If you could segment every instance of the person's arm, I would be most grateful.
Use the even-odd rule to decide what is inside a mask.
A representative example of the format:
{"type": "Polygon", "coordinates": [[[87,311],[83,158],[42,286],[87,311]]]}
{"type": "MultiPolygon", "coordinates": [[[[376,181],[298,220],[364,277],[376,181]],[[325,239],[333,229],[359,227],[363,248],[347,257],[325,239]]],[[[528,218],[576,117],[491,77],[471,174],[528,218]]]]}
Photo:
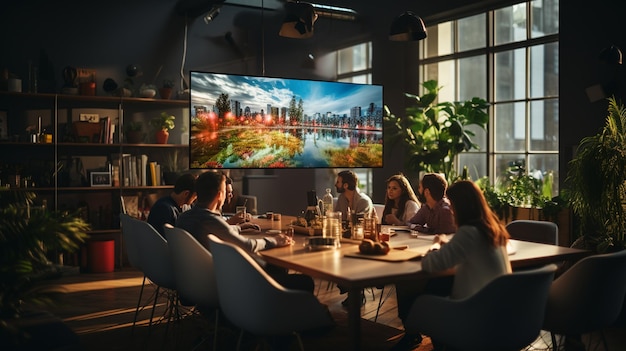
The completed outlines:
{"type": "Polygon", "coordinates": [[[405,209],[402,220],[404,226],[405,225],[409,225],[411,224],[410,220],[416,215],[420,208],[418,203],[414,201],[410,200],[408,200],[405,205],[405,209]]]}
{"type": "Polygon", "coordinates": [[[441,236],[437,236],[436,242],[433,245],[439,244],[439,249],[431,250],[422,258],[422,269],[427,272],[439,272],[451,268],[464,261],[470,251],[471,251],[475,244],[472,240],[472,236],[467,234],[466,230],[471,227],[461,227],[451,240],[449,240],[444,246],[441,236]]]}

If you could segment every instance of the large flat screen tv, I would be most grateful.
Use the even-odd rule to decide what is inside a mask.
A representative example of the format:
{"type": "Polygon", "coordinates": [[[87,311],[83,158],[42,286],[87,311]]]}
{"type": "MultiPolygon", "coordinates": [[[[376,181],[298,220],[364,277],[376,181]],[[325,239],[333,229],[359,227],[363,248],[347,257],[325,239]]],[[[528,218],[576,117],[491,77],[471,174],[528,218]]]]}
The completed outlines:
{"type": "Polygon", "coordinates": [[[383,86],[375,85],[238,75],[192,71],[190,75],[190,169],[221,168],[366,168],[383,167],[383,86]]]}

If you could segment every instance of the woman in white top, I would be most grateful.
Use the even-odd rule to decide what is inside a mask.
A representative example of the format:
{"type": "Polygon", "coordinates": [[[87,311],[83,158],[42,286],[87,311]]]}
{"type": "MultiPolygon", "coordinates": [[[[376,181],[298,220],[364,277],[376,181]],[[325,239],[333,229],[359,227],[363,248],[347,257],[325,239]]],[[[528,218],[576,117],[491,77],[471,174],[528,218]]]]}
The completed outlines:
{"type": "MultiPolygon", "coordinates": [[[[422,269],[426,272],[439,272],[454,268],[453,280],[450,285],[449,276],[431,278],[423,291],[412,296],[408,295],[398,296],[398,310],[400,318],[404,321],[413,300],[420,294],[429,293],[440,295],[448,295],[455,300],[471,296],[497,277],[512,272],[506,248],[509,238],[509,234],[488,205],[481,190],[472,181],[457,181],[447,189],[446,195],[450,201],[456,224],[458,228],[453,237],[448,241],[445,235],[436,235],[430,252],[421,259],[422,269]]],[[[406,334],[397,344],[392,347],[392,351],[411,350],[421,343],[422,339],[420,333],[406,334]]],[[[433,345],[438,349],[439,340],[432,340],[433,345]]]]}
{"type": "Polygon", "coordinates": [[[411,218],[416,214],[420,207],[417,197],[414,192],[409,181],[402,173],[391,176],[386,182],[387,186],[385,205],[383,212],[382,224],[395,225],[408,225],[411,218]]]}

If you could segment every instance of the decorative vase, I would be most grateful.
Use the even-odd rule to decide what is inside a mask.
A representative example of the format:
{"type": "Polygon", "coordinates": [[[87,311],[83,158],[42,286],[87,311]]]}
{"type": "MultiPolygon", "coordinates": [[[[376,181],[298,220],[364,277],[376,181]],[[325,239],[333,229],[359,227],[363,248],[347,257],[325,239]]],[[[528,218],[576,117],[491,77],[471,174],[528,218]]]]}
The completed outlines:
{"type": "Polygon", "coordinates": [[[173,89],[168,87],[164,87],[159,89],[159,92],[161,99],[169,100],[171,97],[172,91],[173,89]]]}
{"type": "Polygon", "coordinates": [[[158,130],[155,135],[156,139],[156,143],[161,144],[166,144],[168,140],[169,134],[170,133],[166,130],[158,130]]]}

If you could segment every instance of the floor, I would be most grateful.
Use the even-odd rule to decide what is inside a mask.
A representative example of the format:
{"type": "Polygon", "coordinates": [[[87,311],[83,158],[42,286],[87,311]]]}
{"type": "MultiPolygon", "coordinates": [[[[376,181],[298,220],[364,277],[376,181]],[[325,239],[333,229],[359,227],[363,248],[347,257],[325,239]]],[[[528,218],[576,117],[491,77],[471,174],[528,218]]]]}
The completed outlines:
{"type": "MultiPolygon", "coordinates": [[[[143,277],[141,273],[131,268],[127,268],[113,273],[93,273],[67,274],[55,282],[62,286],[65,292],[59,305],[51,311],[60,318],[77,334],[86,350],[191,349],[205,337],[209,328],[205,318],[194,316],[186,318],[182,323],[183,327],[168,329],[166,334],[163,324],[147,329],[151,308],[147,308],[140,314],[137,326],[132,330],[133,316],[143,277]]],[[[376,288],[366,291],[366,302],[362,310],[364,336],[363,349],[379,350],[390,348],[402,334],[402,325],[397,316],[395,294],[392,286],[388,286],[383,290],[376,288]],[[376,313],[381,293],[384,301],[376,319],[376,313]]],[[[329,345],[329,338],[344,339],[347,331],[346,312],[340,303],[347,295],[341,295],[335,286],[324,281],[316,281],[316,293],[320,301],[328,306],[331,312],[339,324],[345,324],[333,334],[317,337],[302,336],[306,350],[324,349],[333,350],[329,345]]],[[[605,331],[611,350],[626,350],[626,326],[605,331]]],[[[237,338],[236,332],[221,330],[218,339],[228,346],[218,345],[218,349],[233,349],[237,338]]],[[[550,336],[543,333],[527,350],[549,350],[550,336]]],[[[587,350],[602,349],[600,337],[597,333],[590,338],[586,335],[583,339],[588,345],[587,350]]],[[[249,349],[258,349],[259,341],[244,337],[244,350],[247,342],[249,349]]],[[[427,337],[417,351],[431,351],[432,347],[427,337]]],[[[197,348],[199,350],[213,350],[210,340],[197,348]]],[[[163,315],[164,304],[159,303],[155,311],[155,316],[163,315]]],[[[149,285],[144,292],[144,302],[155,289],[149,285]]],[[[340,345],[331,341],[330,345],[340,345]]],[[[565,350],[572,350],[580,348],[568,348],[565,350]]]]}

